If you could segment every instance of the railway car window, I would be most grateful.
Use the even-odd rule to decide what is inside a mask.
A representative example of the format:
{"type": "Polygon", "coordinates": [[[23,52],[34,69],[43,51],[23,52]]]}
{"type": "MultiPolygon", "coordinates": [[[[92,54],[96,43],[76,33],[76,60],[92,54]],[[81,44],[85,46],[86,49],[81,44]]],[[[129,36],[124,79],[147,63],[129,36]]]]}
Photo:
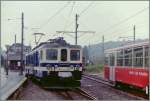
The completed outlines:
{"type": "Polygon", "coordinates": [[[149,48],[147,46],[145,49],[145,67],[147,67],[148,69],[149,65],[149,54],[148,56],[149,48]]]}
{"type": "Polygon", "coordinates": [[[70,57],[71,61],[79,61],[80,59],[80,50],[71,50],[70,53],[70,57]]]}
{"type": "Polygon", "coordinates": [[[43,51],[41,49],[40,54],[40,58],[42,61],[43,57],[43,51]]]}
{"type": "Polygon", "coordinates": [[[134,50],[134,66],[137,67],[142,67],[143,65],[143,48],[137,48],[135,49],[134,50]]]}
{"type": "Polygon", "coordinates": [[[108,65],[108,57],[105,57],[105,64],[108,65]]]}
{"type": "Polygon", "coordinates": [[[114,66],[115,60],[114,54],[110,54],[110,66],[114,66]]]}
{"type": "Polygon", "coordinates": [[[123,51],[121,50],[122,51],[118,51],[117,54],[117,66],[123,66],[123,51]]]}
{"type": "Polygon", "coordinates": [[[46,52],[46,59],[49,60],[57,60],[57,56],[58,52],[56,49],[47,49],[46,52]]]}
{"type": "Polygon", "coordinates": [[[61,52],[61,61],[67,61],[67,49],[62,49],[61,52]]]}
{"type": "Polygon", "coordinates": [[[125,62],[125,66],[132,66],[132,49],[127,49],[126,51],[125,49],[124,58],[125,62]]]}

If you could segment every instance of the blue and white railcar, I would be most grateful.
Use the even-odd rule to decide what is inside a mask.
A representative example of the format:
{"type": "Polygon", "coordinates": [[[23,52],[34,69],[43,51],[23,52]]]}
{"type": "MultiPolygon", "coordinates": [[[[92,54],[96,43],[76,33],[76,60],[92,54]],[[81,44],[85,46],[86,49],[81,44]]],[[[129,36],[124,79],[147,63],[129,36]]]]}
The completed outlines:
{"type": "Polygon", "coordinates": [[[26,74],[28,75],[32,75],[40,79],[47,77],[65,78],[71,78],[74,80],[79,80],[81,79],[82,71],[82,50],[81,46],[77,45],[71,45],[67,43],[66,42],[61,36],[60,38],[54,39],[52,39],[48,42],[44,42],[35,47],[30,53],[26,55],[26,74]]]}

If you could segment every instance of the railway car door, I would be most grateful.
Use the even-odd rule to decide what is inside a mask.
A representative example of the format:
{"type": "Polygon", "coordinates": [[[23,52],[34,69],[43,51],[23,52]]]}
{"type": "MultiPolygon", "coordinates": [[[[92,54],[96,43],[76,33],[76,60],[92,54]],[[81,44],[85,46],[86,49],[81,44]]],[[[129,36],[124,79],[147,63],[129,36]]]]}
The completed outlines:
{"type": "Polygon", "coordinates": [[[109,80],[114,81],[115,81],[115,58],[114,54],[110,54],[110,58],[109,56],[110,60],[109,58],[110,64],[110,66],[109,69],[110,67],[109,74],[110,72],[109,76],[109,80]]]}
{"type": "Polygon", "coordinates": [[[67,60],[67,49],[61,49],[61,61],[66,62],[67,60]]]}
{"type": "Polygon", "coordinates": [[[110,71],[109,80],[114,81],[115,81],[115,66],[110,66],[110,71]]]}

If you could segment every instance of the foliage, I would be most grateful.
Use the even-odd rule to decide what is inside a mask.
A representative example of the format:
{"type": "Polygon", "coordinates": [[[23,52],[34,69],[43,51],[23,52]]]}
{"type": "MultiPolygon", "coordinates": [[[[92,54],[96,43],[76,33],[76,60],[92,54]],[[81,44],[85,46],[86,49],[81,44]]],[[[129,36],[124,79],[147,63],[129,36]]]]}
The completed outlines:
{"type": "Polygon", "coordinates": [[[99,73],[103,72],[103,65],[102,64],[99,64],[95,65],[89,65],[85,67],[85,71],[88,72],[95,73],[99,73]]]}

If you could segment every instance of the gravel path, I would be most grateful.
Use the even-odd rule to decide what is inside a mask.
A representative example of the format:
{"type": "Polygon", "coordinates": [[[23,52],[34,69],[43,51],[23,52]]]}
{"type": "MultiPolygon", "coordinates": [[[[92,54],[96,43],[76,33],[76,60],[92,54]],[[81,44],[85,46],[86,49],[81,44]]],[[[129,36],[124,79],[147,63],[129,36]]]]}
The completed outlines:
{"type": "Polygon", "coordinates": [[[66,100],[64,97],[56,93],[57,92],[49,91],[45,90],[34,84],[30,81],[29,81],[27,86],[25,88],[21,93],[19,99],[20,100],[66,100]]]}
{"type": "MultiPolygon", "coordinates": [[[[86,78],[82,77],[81,84],[81,88],[86,91],[90,94],[94,96],[98,99],[101,100],[136,100],[139,98],[132,96],[131,96],[122,92],[111,87],[110,86],[99,83],[98,83],[95,81],[90,80],[86,78]]],[[[68,98],[61,95],[66,95],[62,93],[64,93],[64,92],[59,90],[57,93],[57,90],[46,90],[34,84],[30,81],[29,80],[28,84],[21,93],[19,99],[20,100],[68,100],[68,98]]],[[[80,100],[87,100],[81,96],[78,95],[73,92],[69,91],[72,97],[73,94],[73,99],[80,100]]]]}

